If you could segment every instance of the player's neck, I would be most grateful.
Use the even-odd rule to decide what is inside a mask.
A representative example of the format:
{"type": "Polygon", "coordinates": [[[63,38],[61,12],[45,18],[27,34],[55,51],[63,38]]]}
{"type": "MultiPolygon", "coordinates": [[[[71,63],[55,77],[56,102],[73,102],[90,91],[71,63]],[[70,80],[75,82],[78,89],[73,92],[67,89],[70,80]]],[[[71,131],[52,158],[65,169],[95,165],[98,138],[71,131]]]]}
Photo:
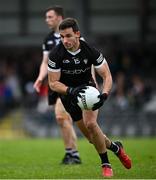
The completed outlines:
{"type": "Polygon", "coordinates": [[[79,50],[80,48],[80,41],[77,41],[77,42],[74,47],[69,51],[74,52],[75,52],[79,50]]]}
{"type": "Polygon", "coordinates": [[[58,26],[56,27],[51,27],[51,30],[54,32],[59,34],[59,27],[58,26]]]}
{"type": "Polygon", "coordinates": [[[56,34],[57,32],[59,35],[59,28],[58,27],[54,30],[56,34]]]}

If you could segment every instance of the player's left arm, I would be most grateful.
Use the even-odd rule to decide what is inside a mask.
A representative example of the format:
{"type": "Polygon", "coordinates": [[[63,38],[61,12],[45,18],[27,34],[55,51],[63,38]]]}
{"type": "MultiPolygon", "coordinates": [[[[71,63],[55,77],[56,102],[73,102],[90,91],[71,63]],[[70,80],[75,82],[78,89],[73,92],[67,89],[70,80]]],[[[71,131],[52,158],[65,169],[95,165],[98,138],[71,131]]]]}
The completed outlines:
{"type": "Polygon", "coordinates": [[[108,95],[110,93],[112,86],[112,76],[108,65],[106,61],[105,63],[104,63],[98,68],[96,68],[97,73],[102,77],[103,81],[103,88],[102,93],[106,93],[108,95]]]}
{"type": "Polygon", "coordinates": [[[100,76],[102,77],[103,81],[103,88],[102,93],[98,96],[100,100],[95,104],[94,105],[92,109],[93,111],[98,109],[102,106],[104,102],[107,98],[111,90],[112,84],[112,77],[107,63],[106,61],[99,66],[101,67],[96,68],[97,71],[100,76]]]}

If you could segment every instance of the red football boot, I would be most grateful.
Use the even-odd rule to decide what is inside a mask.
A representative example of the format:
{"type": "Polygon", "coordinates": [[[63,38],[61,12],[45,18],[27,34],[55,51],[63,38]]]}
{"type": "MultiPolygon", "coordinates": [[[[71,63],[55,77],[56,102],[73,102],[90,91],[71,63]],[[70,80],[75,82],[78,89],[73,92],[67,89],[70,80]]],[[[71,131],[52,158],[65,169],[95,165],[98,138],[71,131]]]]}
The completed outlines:
{"type": "Polygon", "coordinates": [[[116,154],[119,159],[124,166],[125,168],[130,169],[132,165],[131,159],[129,157],[125,152],[123,148],[123,146],[121,142],[117,141],[114,142],[114,143],[119,146],[119,150],[117,154],[116,154]]]}
{"type": "Polygon", "coordinates": [[[113,171],[110,165],[103,165],[102,168],[102,176],[107,177],[108,178],[113,176],[113,171]]]}

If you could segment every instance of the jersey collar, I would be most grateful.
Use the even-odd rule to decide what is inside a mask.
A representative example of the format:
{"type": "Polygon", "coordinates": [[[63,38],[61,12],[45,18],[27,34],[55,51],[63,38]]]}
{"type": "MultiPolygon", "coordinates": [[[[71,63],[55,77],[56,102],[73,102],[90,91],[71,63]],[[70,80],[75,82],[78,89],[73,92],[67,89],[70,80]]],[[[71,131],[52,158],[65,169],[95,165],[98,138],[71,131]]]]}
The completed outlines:
{"type": "Polygon", "coordinates": [[[78,54],[81,50],[82,49],[78,49],[78,50],[74,52],[67,50],[70,54],[74,55],[78,54]]]}
{"type": "Polygon", "coordinates": [[[60,34],[56,32],[54,32],[54,36],[58,38],[60,38],[60,34]]]}

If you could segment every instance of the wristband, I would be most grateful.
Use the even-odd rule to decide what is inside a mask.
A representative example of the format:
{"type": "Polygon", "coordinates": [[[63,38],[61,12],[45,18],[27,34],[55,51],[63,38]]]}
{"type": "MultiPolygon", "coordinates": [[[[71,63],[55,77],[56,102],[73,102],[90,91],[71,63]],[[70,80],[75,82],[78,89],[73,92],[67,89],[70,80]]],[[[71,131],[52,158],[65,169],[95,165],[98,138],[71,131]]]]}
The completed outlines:
{"type": "Polygon", "coordinates": [[[102,95],[104,100],[106,100],[108,98],[108,94],[107,93],[103,93],[102,95]]]}
{"type": "Polygon", "coordinates": [[[68,87],[66,91],[67,96],[68,95],[71,95],[73,90],[73,88],[72,87],[68,87]]]}

